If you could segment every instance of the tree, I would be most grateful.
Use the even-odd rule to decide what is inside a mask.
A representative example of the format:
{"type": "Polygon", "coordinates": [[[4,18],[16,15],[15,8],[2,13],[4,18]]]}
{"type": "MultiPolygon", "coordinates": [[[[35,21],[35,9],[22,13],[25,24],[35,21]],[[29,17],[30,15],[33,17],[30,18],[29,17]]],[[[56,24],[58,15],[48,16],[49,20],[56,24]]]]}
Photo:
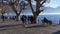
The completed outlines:
{"type": "Polygon", "coordinates": [[[34,23],[38,23],[36,21],[37,17],[39,14],[40,13],[44,10],[42,9],[41,11],[41,8],[46,1],[47,0],[35,0],[36,2],[36,8],[35,12],[33,6],[32,8],[32,4],[31,1],[33,0],[28,0],[28,2],[30,5],[30,7],[32,11],[34,19],[34,23]]]}
{"type": "Polygon", "coordinates": [[[16,14],[16,20],[18,21],[19,20],[19,16],[23,9],[24,11],[25,7],[25,6],[29,5],[27,4],[23,1],[20,2],[20,0],[12,0],[14,1],[10,0],[10,1],[7,0],[8,3],[7,4],[13,9],[16,14]],[[17,7],[19,7],[20,11],[18,11],[17,7]]]}
{"type": "Polygon", "coordinates": [[[8,6],[2,3],[0,3],[0,12],[2,15],[2,19],[4,22],[4,15],[8,10],[10,8],[6,7],[8,6]]]}

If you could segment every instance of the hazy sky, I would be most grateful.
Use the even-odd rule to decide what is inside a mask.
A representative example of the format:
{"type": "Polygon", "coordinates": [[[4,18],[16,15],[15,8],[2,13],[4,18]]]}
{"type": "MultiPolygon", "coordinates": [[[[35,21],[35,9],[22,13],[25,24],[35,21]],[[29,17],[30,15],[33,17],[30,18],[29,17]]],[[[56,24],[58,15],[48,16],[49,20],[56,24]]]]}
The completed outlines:
{"type": "MultiPolygon", "coordinates": [[[[60,0],[50,0],[50,3],[45,2],[47,3],[43,4],[47,7],[49,7],[56,8],[60,6],[60,0]]],[[[35,2],[32,3],[35,5],[35,2]]]]}
{"type": "Polygon", "coordinates": [[[46,3],[45,6],[47,6],[55,8],[60,6],[60,0],[51,0],[50,3],[46,3]]]}

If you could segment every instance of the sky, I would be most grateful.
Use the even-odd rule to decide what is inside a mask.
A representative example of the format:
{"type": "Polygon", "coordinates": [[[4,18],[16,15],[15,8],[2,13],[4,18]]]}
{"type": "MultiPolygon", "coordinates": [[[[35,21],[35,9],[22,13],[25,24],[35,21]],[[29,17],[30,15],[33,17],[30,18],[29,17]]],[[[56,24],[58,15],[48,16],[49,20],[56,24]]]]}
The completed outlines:
{"type": "MultiPolygon", "coordinates": [[[[54,9],[49,10],[51,9],[48,8],[48,11],[47,8],[45,8],[47,10],[44,12],[44,16],[46,13],[47,15],[50,14],[50,15],[53,14],[59,14],[60,16],[60,0],[50,0],[50,3],[47,3],[47,2],[43,5],[46,7],[50,7],[54,9]],[[52,10],[54,12],[51,13],[52,10]],[[45,12],[47,11],[47,13],[45,12]],[[57,8],[57,9],[56,10],[56,8],[57,8]],[[51,12],[49,12],[49,11],[50,11],[51,12]]],[[[32,0],[33,1],[32,4],[35,5],[36,5],[36,2],[32,0]]],[[[2,0],[0,0],[0,1],[1,1],[2,0]]]]}
{"type": "Polygon", "coordinates": [[[60,6],[60,0],[50,0],[50,3],[47,3],[46,1],[45,6],[48,7],[56,8],[60,6]]]}
{"type": "MultiPolygon", "coordinates": [[[[47,3],[47,1],[44,5],[45,7],[49,7],[56,8],[60,6],[60,0],[50,0],[50,3],[47,3]]],[[[34,0],[33,5],[36,5],[34,0]]]]}
{"type": "MultiPolygon", "coordinates": [[[[47,3],[47,1],[44,5],[45,7],[49,7],[56,8],[60,6],[60,0],[50,0],[50,3],[47,3]]],[[[34,2],[31,4],[36,5],[36,2],[32,0],[34,2]]],[[[1,1],[2,0],[0,0],[0,1],[1,1]]]]}

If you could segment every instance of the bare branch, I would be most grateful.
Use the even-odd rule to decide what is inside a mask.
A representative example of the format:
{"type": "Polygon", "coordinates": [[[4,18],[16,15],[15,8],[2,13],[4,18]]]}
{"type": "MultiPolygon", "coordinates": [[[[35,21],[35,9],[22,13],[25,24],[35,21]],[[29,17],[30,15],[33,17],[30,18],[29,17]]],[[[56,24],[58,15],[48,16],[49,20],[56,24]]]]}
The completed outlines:
{"type": "Polygon", "coordinates": [[[45,0],[40,4],[40,7],[47,1],[45,0]]]}
{"type": "Polygon", "coordinates": [[[32,6],[31,0],[28,0],[28,2],[30,5],[30,7],[33,13],[34,13],[34,10],[32,6]]]}
{"type": "Polygon", "coordinates": [[[41,1],[40,0],[36,0],[36,11],[37,13],[40,8],[40,3],[41,1]]]}

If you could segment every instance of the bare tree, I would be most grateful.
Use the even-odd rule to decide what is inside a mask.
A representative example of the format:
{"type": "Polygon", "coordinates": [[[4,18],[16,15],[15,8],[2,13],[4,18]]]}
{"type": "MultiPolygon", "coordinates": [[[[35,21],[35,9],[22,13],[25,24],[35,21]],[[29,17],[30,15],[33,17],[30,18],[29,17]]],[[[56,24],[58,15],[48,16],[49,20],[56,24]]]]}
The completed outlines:
{"type": "Polygon", "coordinates": [[[6,7],[8,6],[2,3],[0,3],[0,12],[2,15],[2,19],[4,22],[4,15],[8,10],[10,8],[6,7]]]}
{"type": "Polygon", "coordinates": [[[17,0],[13,1],[11,0],[6,2],[9,2],[7,4],[13,9],[16,14],[16,20],[18,21],[19,20],[19,16],[22,11],[23,9],[24,11],[24,9],[27,4],[26,5],[24,1],[17,0]],[[19,7],[20,11],[18,11],[17,7],[19,7]]]}
{"type": "Polygon", "coordinates": [[[36,21],[37,17],[39,14],[39,12],[40,14],[43,10],[44,9],[40,10],[43,5],[46,1],[47,0],[35,0],[36,2],[36,11],[34,11],[34,8],[32,6],[32,2],[31,1],[33,0],[28,0],[28,2],[30,5],[30,7],[32,11],[34,19],[34,23],[38,23],[36,21]]]}

